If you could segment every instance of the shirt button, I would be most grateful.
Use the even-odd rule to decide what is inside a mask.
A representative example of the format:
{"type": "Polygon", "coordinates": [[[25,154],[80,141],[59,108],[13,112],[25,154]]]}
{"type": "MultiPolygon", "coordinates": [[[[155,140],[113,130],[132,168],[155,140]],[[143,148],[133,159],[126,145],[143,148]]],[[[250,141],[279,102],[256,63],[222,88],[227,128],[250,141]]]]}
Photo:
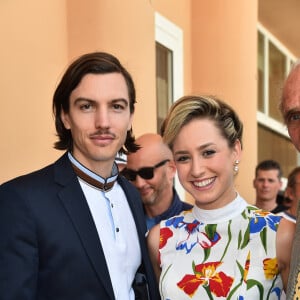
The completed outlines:
{"type": "Polygon", "coordinates": [[[111,205],[112,209],[114,206],[112,202],[111,205]]]}
{"type": "Polygon", "coordinates": [[[116,231],[117,232],[119,232],[119,228],[117,226],[116,231]]]}

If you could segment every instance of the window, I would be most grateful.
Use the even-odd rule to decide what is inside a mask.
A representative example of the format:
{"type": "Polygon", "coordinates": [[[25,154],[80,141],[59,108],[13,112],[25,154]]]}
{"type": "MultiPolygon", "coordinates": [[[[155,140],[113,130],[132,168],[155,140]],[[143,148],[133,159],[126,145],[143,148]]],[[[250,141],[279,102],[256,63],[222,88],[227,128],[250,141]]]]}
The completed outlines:
{"type": "MultiPolygon", "coordinates": [[[[180,28],[158,13],[155,13],[155,25],[156,53],[156,73],[157,77],[156,81],[157,85],[156,87],[157,93],[157,119],[158,121],[164,118],[171,104],[183,95],[183,33],[180,28]]],[[[159,128],[156,129],[159,133],[159,128]]]]}
{"type": "Polygon", "coordinates": [[[269,116],[275,119],[281,123],[282,119],[278,107],[278,103],[281,96],[281,88],[287,73],[286,63],[288,59],[272,42],[269,42],[269,77],[268,83],[269,87],[269,98],[268,102],[269,106],[269,116]]]}
{"type": "Polygon", "coordinates": [[[282,167],[285,178],[293,168],[298,165],[298,154],[294,147],[290,141],[286,128],[284,124],[278,107],[281,95],[281,91],[283,83],[290,69],[292,63],[296,61],[295,57],[269,33],[269,32],[259,24],[258,29],[258,89],[257,87],[258,97],[257,117],[258,125],[258,162],[267,159],[273,159],[279,162],[282,167]]]}
{"type": "MultiPolygon", "coordinates": [[[[157,110],[157,132],[160,132],[160,126],[167,113],[168,110],[172,103],[183,95],[183,33],[181,29],[164,17],[157,13],[155,13],[155,29],[156,51],[156,80],[157,110]]],[[[183,188],[180,184],[177,175],[175,178],[175,187],[181,199],[185,200],[185,193],[183,188]]]]}
{"type": "Polygon", "coordinates": [[[263,113],[266,109],[265,108],[264,96],[265,76],[264,78],[265,70],[265,59],[264,48],[265,50],[264,41],[264,37],[259,31],[258,34],[258,110],[263,113]]]}
{"type": "Polygon", "coordinates": [[[173,78],[172,74],[173,64],[172,51],[157,42],[156,43],[156,83],[157,105],[157,130],[159,134],[159,132],[163,121],[173,101],[173,78]]]}
{"type": "Polygon", "coordinates": [[[258,153],[259,161],[265,160],[271,158],[280,163],[285,178],[289,173],[297,164],[297,155],[295,155],[295,150],[294,146],[289,139],[277,133],[262,125],[258,125],[258,141],[263,141],[263,147],[258,146],[258,153]],[[273,146],[276,145],[276,147],[273,146]]]}

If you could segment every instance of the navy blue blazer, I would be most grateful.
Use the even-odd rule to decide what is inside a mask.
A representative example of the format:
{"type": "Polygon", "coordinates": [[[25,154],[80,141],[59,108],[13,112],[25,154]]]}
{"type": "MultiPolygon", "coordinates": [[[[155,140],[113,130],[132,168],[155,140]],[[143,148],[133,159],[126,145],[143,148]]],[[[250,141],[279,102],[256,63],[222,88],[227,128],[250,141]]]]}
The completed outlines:
{"type": "MultiPolygon", "coordinates": [[[[96,300],[114,299],[113,289],[100,240],[87,203],[75,173],[66,154],[53,164],[33,173],[16,178],[0,186],[0,300],[25,300],[29,299],[42,300],[96,300]]],[[[140,196],[135,188],[126,179],[119,177],[118,181],[125,193],[135,221],[139,238],[145,271],[148,281],[151,300],[160,299],[153,270],[148,255],[145,239],[146,228],[140,196]]]]}

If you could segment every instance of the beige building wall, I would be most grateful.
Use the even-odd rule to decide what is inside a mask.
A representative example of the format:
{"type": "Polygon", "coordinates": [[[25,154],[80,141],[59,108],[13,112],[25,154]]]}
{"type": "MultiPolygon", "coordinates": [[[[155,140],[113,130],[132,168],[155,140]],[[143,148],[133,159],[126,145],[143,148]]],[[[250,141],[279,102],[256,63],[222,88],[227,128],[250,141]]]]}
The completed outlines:
{"type": "Polygon", "coordinates": [[[237,189],[246,200],[252,203],[255,203],[255,191],[252,184],[254,176],[254,171],[257,161],[257,123],[256,118],[257,102],[257,28],[257,1],[246,1],[234,0],[228,1],[219,0],[215,1],[206,1],[204,6],[202,1],[193,1],[192,13],[192,92],[200,92],[216,95],[227,102],[236,110],[244,124],[243,145],[243,156],[240,165],[240,170],[236,180],[237,189]]]}
{"type": "Polygon", "coordinates": [[[66,6],[64,0],[55,0],[47,1],[31,0],[27,1],[19,0],[5,0],[0,2],[0,34],[1,38],[0,57],[0,88],[1,92],[0,107],[0,164],[1,168],[0,177],[1,182],[41,167],[53,161],[59,155],[52,147],[55,135],[51,110],[51,97],[59,76],[68,58],[66,18],[66,6]]]}
{"type": "Polygon", "coordinates": [[[242,195],[251,202],[253,195],[252,181],[256,158],[256,43],[257,1],[222,0],[210,1],[186,0],[135,0],[124,1],[118,0],[47,0],[43,1],[33,0],[6,0],[0,2],[0,26],[2,41],[0,60],[1,64],[0,81],[2,94],[0,115],[1,161],[0,182],[42,167],[57,158],[62,153],[52,148],[55,138],[55,134],[51,109],[52,95],[58,81],[69,62],[84,52],[97,51],[106,51],[116,55],[131,73],[136,84],[137,94],[137,101],[134,125],[136,135],[156,130],[155,54],[155,10],[164,16],[183,30],[184,80],[184,94],[204,92],[216,94],[234,106],[245,123],[244,155],[237,181],[238,188],[242,195]]]}

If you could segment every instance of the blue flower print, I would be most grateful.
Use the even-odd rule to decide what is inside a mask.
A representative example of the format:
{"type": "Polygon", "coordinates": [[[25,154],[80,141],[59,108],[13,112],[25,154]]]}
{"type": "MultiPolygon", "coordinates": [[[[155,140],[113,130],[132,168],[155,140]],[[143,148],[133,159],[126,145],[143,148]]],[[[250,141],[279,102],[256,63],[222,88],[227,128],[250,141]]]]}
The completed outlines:
{"type": "Polygon", "coordinates": [[[281,219],[281,216],[277,216],[272,214],[272,213],[260,210],[258,210],[254,212],[255,217],[250,219],[250,232],[253,233],[261,232],[266,226],[273,230],[274,231],[276,231],[278,225],[281,219]]]}

